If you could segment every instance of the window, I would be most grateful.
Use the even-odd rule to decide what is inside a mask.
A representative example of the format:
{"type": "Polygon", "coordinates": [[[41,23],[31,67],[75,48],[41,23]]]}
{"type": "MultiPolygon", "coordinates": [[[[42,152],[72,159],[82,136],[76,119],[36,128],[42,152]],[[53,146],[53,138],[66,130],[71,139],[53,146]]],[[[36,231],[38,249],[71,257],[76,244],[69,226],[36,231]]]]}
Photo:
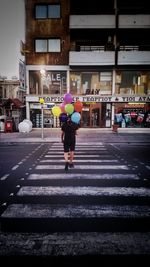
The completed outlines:
{"type": "Polygon", "coordinates": [[[70,92],[73,94],[82,95],[82,94],[86,95],[90,94],[99,95],[111,95],[112,91],[112,73],[110,72],[70,72],[70,92]]]}
{"type": "Polygon", "coordinates": [[[35,51],[38,52],[47,52],[47,40],[38,40],[38,38],[35,42],[35,51]]]}
{"type": "Polygon", "coordinates": [[[54,4],[50,4],[52,5],[36,5],[35,8],[35,18],[38,19],[44,19],[51,18],[49,19],[53,18],[55,19],[56,18],[60,18],[60,5],[54,4]]]}
{"type": "Polygon", "coordinates": [[[66,92],[67,84],[67,72],[65,71],[52,71],[46,70],[45,72],[45,76],[42,78],[40,71],[36,71],[30,70],[29,73],[29,82],[30,94],[35,94],[37,95],[42,94],[46,95],[59,94],[65,94],[66,92]]]}
{"type": "Polygon", "coordinates": [[[150,86],[149,82],[150,78],[150,72],[146,71],[138,71],[134,70],[132,71],[124,71],[117,73],[116,74],[116,91],[115,89],[116,94],[120,94],[137,95],[149,94],[150,92],[150,86]]]}
{"type": "Polygon", "coordinates": [[[35,42],[35,52],[39,53],[42,52],[40,53],[45,52],[60,52],[61,50],[60,39],[36,39],[35,42]]]}
{"type": "Polygon", "coordinates": [[[60,5],[48,5],[48,18],[60,18],[60,5]]]}
{"type": "Polygon", "coordinates": [[[60,52],[60,39],[49,39],[48,42],[48,51],[51,52],[60,52]]]}
{"type": "Polygon", "coordinates": [[[47,18],[47,6],[43,5],[37,5],[35,9],[35,17],[38,19],[42,19],[47,18]]]}

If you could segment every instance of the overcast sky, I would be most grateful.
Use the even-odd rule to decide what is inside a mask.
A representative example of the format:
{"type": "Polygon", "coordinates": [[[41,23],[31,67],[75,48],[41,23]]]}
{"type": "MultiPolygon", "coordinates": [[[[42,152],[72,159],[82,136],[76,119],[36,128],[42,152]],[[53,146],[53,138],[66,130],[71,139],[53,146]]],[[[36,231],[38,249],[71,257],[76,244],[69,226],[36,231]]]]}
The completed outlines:
{"type": "Polygon", "coordinates": [[[24,34],[25,36],[24,29],[25,18],[24,11],[24,0],[0,0],[0,76],[7,76],[8,79],[11,79],[12,76],[17,76],[19,79],[19,59],[23,59],[23,58],[20,54],[20,40],[24,40],[24,34]]]}

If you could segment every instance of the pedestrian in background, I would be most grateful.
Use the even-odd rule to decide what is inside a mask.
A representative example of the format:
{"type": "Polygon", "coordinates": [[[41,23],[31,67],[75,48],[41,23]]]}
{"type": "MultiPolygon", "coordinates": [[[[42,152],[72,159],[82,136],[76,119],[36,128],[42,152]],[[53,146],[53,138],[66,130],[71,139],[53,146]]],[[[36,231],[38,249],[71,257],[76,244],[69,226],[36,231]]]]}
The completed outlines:
{"type": "Polygon", "coordinates": [[[61,128],[61,140],[63,144],[64,148],[64,152],[65,166],[65,171],[68,171],[68,167],[73,168],[74,168],[74,164],[73,162],[74,158],[74,154],[76,142],[76,138],[78,127],[78,125],[72,122],[70,117],[68,117],[66,122],[64,122],[61,128]]]}

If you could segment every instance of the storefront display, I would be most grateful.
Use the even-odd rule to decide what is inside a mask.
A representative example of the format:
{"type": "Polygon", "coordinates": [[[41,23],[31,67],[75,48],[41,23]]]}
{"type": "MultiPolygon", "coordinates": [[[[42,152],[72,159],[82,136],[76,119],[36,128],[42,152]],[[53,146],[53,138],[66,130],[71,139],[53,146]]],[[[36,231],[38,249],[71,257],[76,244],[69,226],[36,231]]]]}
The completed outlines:
{"type": "Polygon", "coordinates": [[[72,94],[79,95],[106,95],[111,94],[112,90],[112,72],[107,72],[104,71],[100,72],[70,72],[70,91],[72,94]]]}
{"type": "Polygon", "coordinates": [[[124,94],[139,95],[150,94],[150,72],[148,71],[117,71],[116,74],[116,78],[115,93],[118,94],[124,94]]]}
{"type": "Polygon", "coordinates": [[[40,74],[42,73],[39,71],[30,71],[29,74],[29,90],[30,94],[62,94],[66,92],[66,79],[67,75],[65,71],[45,71],[44,69],[44,74],[40,74]]]}
{"type": "Polygon", "coordinates": [[[132,127],[133,128],[150,127],[150,108],[148,105],[144,104],[140,106],[139,104],[134,104],[134,108],[132,105],[127,104],[120,106],[116,104],[115,116],[114,121],[120,127],[124,127],[122,124],[125,123],[125,127],[130,128],[132,127]]]}

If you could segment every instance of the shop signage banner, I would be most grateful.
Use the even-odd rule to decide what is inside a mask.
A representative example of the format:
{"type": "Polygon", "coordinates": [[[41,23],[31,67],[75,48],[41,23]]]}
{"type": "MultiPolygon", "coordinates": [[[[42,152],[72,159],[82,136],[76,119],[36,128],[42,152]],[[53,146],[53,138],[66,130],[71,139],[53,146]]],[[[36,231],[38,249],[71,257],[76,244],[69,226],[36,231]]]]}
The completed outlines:
{"type": "MultiPolygon", "coordinates": [[[[74,96],[73,99],[75,101],[80,100],[82,102],[98,102],[96,103],[103,102],[109,102],[113,103],[122,102],[134,102],[143,103],[150,102],[150,96],[92,96],[88,95],[90,96],[74,96]]],[[[59,96],[49,96],[44,98],[45,100],[45,102],[63,102],[63,97],[59,96]]]]}
{"type": "MultiPolygon", "coordinates": [[[[129,95],[125,96],[101,96],[95,95],[97,96],[91,95],[83,95],[81,96],[73,96],[73,101],[77,101],[78,100],[82,102],[91,103],[107,102],[108,103],[129,103],[127,102],[136,103],[150,103],[150,96],[133,96],[129,95]]],[[[54,103],[59,102],[57,103],[63,102],[64,98],[63,96],[57,95],[59,96],[53,95],[49,96],[44,96],[44,101],[45,103],[49,103],[53,102],[54,103]]],[[[33,102],[39,102],[39,100],[41,96],[38,97],[32,96],[31,95],[26,97],[26,101],[33,102]]]]}

